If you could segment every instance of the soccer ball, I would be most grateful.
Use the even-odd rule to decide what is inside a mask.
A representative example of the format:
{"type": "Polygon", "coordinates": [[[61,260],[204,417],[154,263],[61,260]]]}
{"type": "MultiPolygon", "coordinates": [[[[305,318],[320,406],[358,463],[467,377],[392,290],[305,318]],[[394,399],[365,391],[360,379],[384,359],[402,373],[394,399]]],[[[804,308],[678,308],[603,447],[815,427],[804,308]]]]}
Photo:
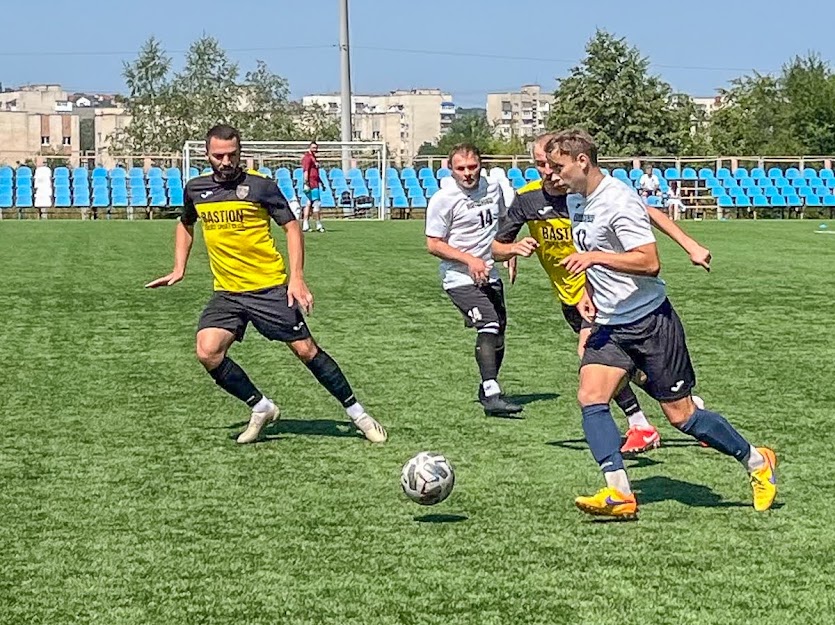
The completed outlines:
{"type": "Polygon", "coordinates": [[[435,505],[445,500],[450,494],[453,488],[455,479],[453,468],[443,455],[429,452],[421,452],[409,460],[403,467],[401,475],[401,485],[404,492],[410,499],[421,505],[435,505]]]}

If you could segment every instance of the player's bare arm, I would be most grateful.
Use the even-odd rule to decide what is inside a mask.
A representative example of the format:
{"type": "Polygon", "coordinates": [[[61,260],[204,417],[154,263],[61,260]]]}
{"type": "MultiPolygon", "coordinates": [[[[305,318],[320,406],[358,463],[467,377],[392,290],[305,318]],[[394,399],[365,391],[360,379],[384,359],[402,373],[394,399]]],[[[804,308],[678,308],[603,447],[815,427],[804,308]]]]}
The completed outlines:
{"type": "Polygon", "coordinates": [[[582,253],[574,253],[563,260],[560,264],[572,273],[577,274],[593,266],[602,266],[612,270],[630,274],[645,276],[657,276],[660,271],[660,261],[655,243],[650,243],[635,248],[629,251],[617,254],[593,251],[582,253]]]}
{"type": "Polygon", "coordinates": [[[501,261],[509,260],[519,256],[526,257],[530,257],[539,246],[538,242],[533,237],[525,237],[519,241],[508,243],[503,243],[496,240],[493,241],[491,250],[494,259],[501,261]]]}
{"type": "Polygon", "coordinates": [[[709,250],[701,245],[695,240],[684,232],[681,228],[662,211],[653,207],[648,207],[647,210],[649,217],[653,225],[674,241],[689,255],[691,262],[695,265],[703,267],[706,271],[710,271],[711,254],[709,250]]]}
{"type": "Polygon", "coordinates": [[[293,220],[282,226],[286,236],[290,273],[287,290],[288,306],[292,306],[296,301],[305,313],[311,314],[313,306],[313,296],[306,284],[304,278],[304,242],[301,229],[297,221],[293,220]]]}
{"type": "Polygon", "coordinates": [[[444,260],[455,261],[465,264],[468,268],[469,274],[478,285],[487,282],[490,270],[485,261],[470,254],[461,251],[454,248],[440,238],[427,236],[427,248],[429,253],[444,260]]]}
{"type": "Polygon", "coordinates": [[[174,267],[171,273],[152,281],[145,285],[146,288],[154,288],[174,285],[183,279],[194,238],[194,225],[186,225],[178,221],[175,231],[175,256],[174,267]]]}

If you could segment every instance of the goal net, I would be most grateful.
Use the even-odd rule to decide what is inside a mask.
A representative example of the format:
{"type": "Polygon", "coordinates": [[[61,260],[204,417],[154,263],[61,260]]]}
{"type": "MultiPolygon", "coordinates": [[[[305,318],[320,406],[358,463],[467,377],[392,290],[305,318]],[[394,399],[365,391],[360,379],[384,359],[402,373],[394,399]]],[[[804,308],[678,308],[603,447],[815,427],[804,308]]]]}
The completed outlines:
{"type": "MultiPolygon", "coordinates": [[[[388,197],[386,183],[388,162],[385,142],[317,142],[318,148],[317,156],[322,184],[320,196],[322,216],[328,218],[355,219],[386,219],[392,202],[388,197]]],[[[274,180],[288,200],[296,199],[303,208],[309,202],[303,190],[302,158],[309,146],[309,142],[243,141],[242,146],[242,167],[258,171],[274,180]]],[[[210,169],[204,141],[186,141],[183,151],[183,171],[186,180],[210,169]]]]}

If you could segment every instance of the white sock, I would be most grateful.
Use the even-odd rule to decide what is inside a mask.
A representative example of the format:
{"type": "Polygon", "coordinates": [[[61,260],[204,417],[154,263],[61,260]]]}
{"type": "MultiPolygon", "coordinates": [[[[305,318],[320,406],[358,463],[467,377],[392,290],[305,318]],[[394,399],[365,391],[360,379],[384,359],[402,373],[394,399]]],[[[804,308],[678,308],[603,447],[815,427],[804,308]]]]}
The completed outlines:
{"type": "Polygon", "coordinates": [[[306,219],[304,219],[303,222],[303,227],[305,228],[309,228],[309,221],[306,219]]]}
{"type": "Polygon", "coordinates": [[[482,381],[482,386],[484,393],[486,397],[491,397],[502,393],[498,382],[494,379],[482,381]]]}
{"type": "Polygon", "coordinates": [[[743,460],[743,463],[746,467],[749,473],[764,467],[766,463],[765,459],[759,451],[755,447],[751,446],[749,452],[743,460]]]}
{"type": "Polygon", "coordinates": [[[627,417],[629,427],[646,428],[652,427],[646,418],[643,412],[639,410],[639,411],[627,417]]]}
{"type": "Polygon", "coordinates": [[[264,412],[268,410],[273,406],[273,402],[268,398],[266,396],[262,396],[261,400],[254,406],[252,408],[252,412],[264,412]]]}
{"type": "Polygon", "coordinates": [[[607,485],[616,489],[621,493],[626,495],[631,494],[631,487],[625,469],[609,472],[605,472],[604,475],[607,485]]]}
{"type": "Polygon", "coordinates": [[[346,412],[351,419],[355,420],[359,418],[364,414],[365,414],[365,410],[362,405],[358,402],[357,402],[346,408],[346,412]]]}

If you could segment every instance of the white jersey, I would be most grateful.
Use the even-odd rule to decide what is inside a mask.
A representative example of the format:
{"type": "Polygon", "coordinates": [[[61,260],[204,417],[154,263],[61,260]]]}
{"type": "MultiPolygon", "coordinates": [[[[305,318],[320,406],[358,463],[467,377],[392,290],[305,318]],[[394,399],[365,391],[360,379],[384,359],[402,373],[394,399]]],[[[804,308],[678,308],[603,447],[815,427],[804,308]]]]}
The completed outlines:
{"type": "MultiPolygon", "coordinates": [[[[628,185],[607,175],[594,192],[586,198],[577,194],[568,195],[567,201],[575,246],[581,253],[593,251],[612,254],[623,253],[655,241],[648,213],[637,193],[628,185]]],[[[666,299],[665,284],[660,278],[623,273],[598,265],[586,269],[586,276],[593,289],[593,301],[597,310],[596,322],[602,325],[619,325],[637,321],[659,307],[666,299]]]]}
{"type": "MultiPolygon", "coordinates": [[[[494,266],[491,247],[498,229],[499,219],[504,217],[507,211],[502,188],[499,184],[482,177],[478,185],[473,191],[465,192],[456,184],[441,189],[432,196],[428,204],[425,231],[426,236],[441,239],[453,248],[481,259],[490,267],[489,280],[494,282],[499,280],[499,275],[494,266]]],[[[466,265],[457,261],[441,260],[440,268],[444,289],[474,284],[466,265]]]]}

